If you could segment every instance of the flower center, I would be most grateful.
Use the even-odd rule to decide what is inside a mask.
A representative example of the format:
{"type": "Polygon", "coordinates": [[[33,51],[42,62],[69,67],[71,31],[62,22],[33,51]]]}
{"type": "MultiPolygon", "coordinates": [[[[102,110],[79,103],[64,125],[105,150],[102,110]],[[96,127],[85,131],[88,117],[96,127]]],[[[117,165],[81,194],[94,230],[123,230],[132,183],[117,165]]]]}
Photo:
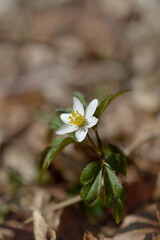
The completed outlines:
{"type": "Polygon", "coordinates": [[[69,123],[72,123],[71,127],[72,126],[74,125],[72,124],[80,126],[84,123],[85,120],[83,116],[77,111],[76,110],[76,114],[73,110],[72,112],[72,116],[71,116],[67,118],[70,119],[69,123]]]}

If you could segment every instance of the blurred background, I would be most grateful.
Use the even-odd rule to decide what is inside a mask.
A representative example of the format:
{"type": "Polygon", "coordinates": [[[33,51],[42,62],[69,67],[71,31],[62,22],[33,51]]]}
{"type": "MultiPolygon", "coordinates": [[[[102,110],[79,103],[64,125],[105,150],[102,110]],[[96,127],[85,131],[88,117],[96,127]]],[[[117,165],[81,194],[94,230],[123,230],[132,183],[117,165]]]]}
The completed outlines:
{"type": "MultiPolygon", "coordinates": [[[[58,202],[64,199],[73,182],[78,182],[80,172],[89,160],[83,150],[77,147],[70,146],[55,160],[54,165],[41,184],[37,180],[41,166],[39,158],[40,153],[55,135],[49,132],[49,122],[55,115],[55,108],[64,108],[72,106],[72,98],[75,92],[83,92],[87,101],[114,93],[121,90],[132,89],[132,91],[118,98],[110,106],[101,119],[99,130],[103,140],[107,139],[125,150],[137,139],[156,134],[160,131],[160,13],[160,0],[154,0],[33,0],[0,0],[0,7],[0,223],[0,239],[33,239],[32,226],[24,227],[20,230],[10,231],[6,238],[6,228],[13,227],[18,230],[18,224],[31,215],[31,207],[42,208],[52,200],[58,202]]],[[[128,200],[128,209],[132,212],[138,206],[142,206],[151,199],[155,201],[160,197],[159,189],[160,183],[159,165],[160,161],[160,139],[156,138],[144,144],[134,152],[133,157],[138,164],[139,168],[147,172],[147,183],[151,185],[146,195],[145,180],[139,193],[143,190],[145,197],[139,197],[135,203],[130,204],[131,200],[128,200]]],[[[59,237],[63,231],[63,217],[60,221],[61,212],[54,216],[58,220],[53,222],[53,213],[46,217],[51,219],[52,227],[59,230],[59,237]]],[[[133,168],[128,173],[128,177],[132,176],[129,182],[133,181],[132,185],[139,186],[139,178],[135,179],[132,174],[133,168]]],[[[81,232],[88,229],[84,223],[81,232]]],[[[73,239],[79,239],[76,232],[73,239]]],[[[75,215],[68,212],[69,216],[75,215]]]]}

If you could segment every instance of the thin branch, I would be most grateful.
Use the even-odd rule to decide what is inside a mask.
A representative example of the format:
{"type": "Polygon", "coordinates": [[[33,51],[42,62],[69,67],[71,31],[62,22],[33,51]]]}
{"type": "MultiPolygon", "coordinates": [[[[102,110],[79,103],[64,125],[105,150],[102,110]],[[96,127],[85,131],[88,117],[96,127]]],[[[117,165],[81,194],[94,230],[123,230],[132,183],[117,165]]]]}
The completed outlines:
{"type": "Polygon", "coordinates": [[[44,212],[51,211],[55,211],[66,207],[81,201],[82,200],[80,196],[81,195],[77,195],[77,196],[72,197],[59,203],[55,205],[55,204],[51,206],[46,208],[44,212]]]}
{"type": "MultiPolygon", "coordinates": [[[[81,201],[80,195],[79,195],[72,197],[57,204],[47,207],[43,212],[54,211],[64,208],[73,204],[81,201]]],[[[31,217],[27,219],[22,223],[24,224],[28,224],[32,222],[33,221],[33,217],[31,217]]]]}
{"type": "Polygon", "coordinates": [[[127,147],[126,148],[125,150],[124,148],[124,152],[126,156],[129,156],[134,153],[137,149],[138,148],[145,143],[152,140],[160,137],[160,132],[154,132],[156,133],[151,133],[143,136],[137,139],[127,147]]]}

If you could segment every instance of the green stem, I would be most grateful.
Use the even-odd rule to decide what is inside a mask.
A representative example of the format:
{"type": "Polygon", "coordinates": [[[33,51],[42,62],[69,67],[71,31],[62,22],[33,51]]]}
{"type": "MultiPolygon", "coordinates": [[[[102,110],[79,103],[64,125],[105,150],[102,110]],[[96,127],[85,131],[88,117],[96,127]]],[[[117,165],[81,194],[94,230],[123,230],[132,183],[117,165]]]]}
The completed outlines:
{"type": "Polygon", "coordinates": [[[98,154],[101,159],[101,152],[97,146],[96,145],[91,138],[89,134],[87,134],[87,136],[89,140],[92,145],[89,145],[89,146],[94,153],[98,154]]]}
{"type": "Polygon", "coordinates": [[[102,143],[98,133],[98,131],[99,130],[95,129],[95,133],[97,138],[98,144],[101,150],[102,150],[102,143]]]}
{"type": "Polygon", "coordinates": [[[95,149],[97,149],[97,147],[91,138],[89,134],[87,134],[87,136],[89,140],[95,149]]]}
{"type": "Polygon", "coordinates": [[[90,150],[96,154],[98,154],[98,152],[94,149],[96,148],[94,148],[90,145],[86,143],[86,144],[90,149],[90,150]]]}
{"type": "Polygon", "coordinates": [[[101,158],[104,159],[104,155],[102,142],[99,136],[98,129],[97,131],[97,127],[95,128],[94,129],[98,143],[100,150],[101,154],[101,158]]]}

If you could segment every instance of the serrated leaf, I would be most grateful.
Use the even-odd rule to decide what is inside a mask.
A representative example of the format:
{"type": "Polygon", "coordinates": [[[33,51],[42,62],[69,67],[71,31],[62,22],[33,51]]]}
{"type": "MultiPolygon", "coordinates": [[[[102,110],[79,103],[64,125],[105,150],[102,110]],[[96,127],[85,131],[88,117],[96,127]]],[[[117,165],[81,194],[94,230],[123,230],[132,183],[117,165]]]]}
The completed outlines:
{"type": "Polygon", "coordinates": [[[88,103],[86,102],[83,94],[79,92],[75,92],[74,95],[74,96],[78,98],[85,108],[87,107],[88,103]]]}
{"type": "Polygon", "coordinates": [[[124,208],[125,208],[124,204],[122,200],[118,199],[115,203],[113,209],[113,215],[115,219],[117,224],[120,223],[121,220],[123,216],[124,208]]]}
{"type": "Polygon", "coordinates": [[[102,168],[102,162],[98,161],[100,162],[92,162],[87,165],[84,169],[81,175],[80,180],[82,184],[86,184],[98,175],[98,174],[102,168]]]}
{"type": "Polygon", "coordinates": [[[102,178],[102,168],[97,175],[81,189],[80,194],[80,195],[82,199],[83,200],[89,203],[93,202],[97,198],[101,188],[102,178]]]}
{"type": "Polygon", "coordinates": [[[75,142],[76,141],[72,138],[70,137],[64,138],[66,137],[57,137],[59,138],[55,138],[53,142],[51,144],[51,148],[48,152],[44,160],[41,173],[40,175],[40,179],[49,166],[54,159],[64,148],[65,147],[70,144],[75,142]]]}
{"type": "Polygon", "coordinates": [[[112,154],[112,155],[107,158],[106,158],[105,162],[115,171],[120,173],[126,176],[126,160],[125,156],[124,156],[121,154],[112,154]]]}
{"type": "Polygon", "coordinates": [[[124,203],[123,203],[126,197],[125,192],[120,182],[114,172],[107,166],[105,166],[104,169],[104,179],[105,197],[106,205],[111,208],[113,208],[113,214],[115,219],[117,223],[119,223],[123,216],[124,207],[124,203]]]}
{"type": "Polygon", "coordinates": [[[56,117],[51,121],[50,126],[51,129],[55,129],[56,130],[60,128],[63,124],[59,117],[56,117]]]}
{"type": "Polygon", "coordinates": [[[122,91],[115,94],[112,94],[105,98],[101,101],[100,102],[96,110],[95,115],[98,119],[104,111],[112,101],[120,95],[121,95],[131,90],[124,90],[126,91],[122,91]]]}

